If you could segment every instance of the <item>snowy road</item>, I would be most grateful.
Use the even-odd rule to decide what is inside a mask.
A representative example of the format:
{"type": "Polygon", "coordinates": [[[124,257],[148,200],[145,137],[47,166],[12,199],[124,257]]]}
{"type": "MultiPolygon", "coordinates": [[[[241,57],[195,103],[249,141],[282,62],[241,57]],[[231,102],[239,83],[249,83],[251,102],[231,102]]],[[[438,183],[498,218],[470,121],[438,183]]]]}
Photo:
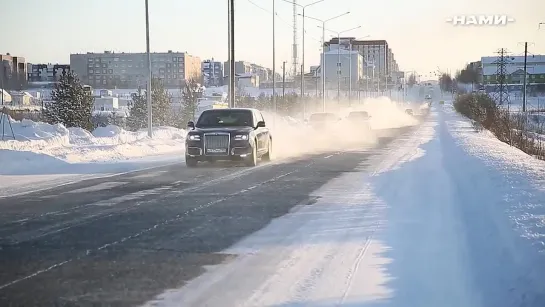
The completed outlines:
{"type": "Polygon", "coordinates": [[[338,151],[307,155],[291,159],[280,159],[251,168],[227,166],[223,164],[187,169],[182,163],[102,178],[95,178],[22,195],[0,198],[0,306],[95,306],[99,305],[132,306],[144,303],[168,289],[177,288],[205,272],[205,268],[239,256],[221,253],[245,237],[263,228],[273,219],[286,214],[296,205],[312,204],[314,200],[309,194],[344,172],[351,172],[360,163],[382,155],[384,143],[392,140],[386,137],[377,148],[368,148],[368,143],[359,151],[338,151]]]}
{"type": "MultiPolygon", "coordinates": [[[[429,120],[413,133],[390,143],[383,153],[362,162],[352,170],[343,172],[309,195],[313,205],[300,206],[224,251],[224,255],[238,255],[233,259],[215,266],[180,289],[168,291],[147,304],[154,306],[346,306],[433,307],[440,306],[503,307],[512,306],[545,307],[545,255],[542,251],[545,234],[545,192],[532,184],[532,177],[518,172],[518,187],[512,185],[513,170],[507,161],[494,165],[490,157],[476,154],[467,139],[476,133],[446,106],[433,111],[429,120]],[[530,212],[521,210],[521,203],[538,200],[532,210],[534,227],[523,222],[530,212]],[[530,238],[523,236],[530,232],[534,235],[530,238]],[[513,215],[513,206],[520,209],[513,215]]],[[[510,150],[500,143],[495,145],[495,151],[510,150]]]]}

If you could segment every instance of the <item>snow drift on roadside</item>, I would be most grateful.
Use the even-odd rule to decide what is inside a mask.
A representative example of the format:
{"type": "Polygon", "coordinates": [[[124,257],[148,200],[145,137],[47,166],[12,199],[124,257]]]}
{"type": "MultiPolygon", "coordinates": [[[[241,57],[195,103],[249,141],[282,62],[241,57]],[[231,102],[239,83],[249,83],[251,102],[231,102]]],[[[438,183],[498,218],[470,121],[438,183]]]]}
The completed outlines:
{"type": "MultiPolygon", "coordinates": [[[[0,161],[7,161],[1,170],[2,174],[12,174],[19,170],[34,168],[50,168],[58,164],[89,162],[102,162],[116,160],[124,160],[130,158],[137,158],[146,156],[182,152],[184,148],[185,130],[169,127],[154,127],[154,137],[149,139],[145,130],[134,132],[127,131],[117,126],[110,126],[98,128],[91,133],[81,128],[66,128],[61,124],[51,125],[46,123],[23,120],[19,122],[12,122],[13,131],[16,139],[0,142],[0,161]]],[[[7,126],[7,136],[11,138],[11,132],[7,126]]]]}

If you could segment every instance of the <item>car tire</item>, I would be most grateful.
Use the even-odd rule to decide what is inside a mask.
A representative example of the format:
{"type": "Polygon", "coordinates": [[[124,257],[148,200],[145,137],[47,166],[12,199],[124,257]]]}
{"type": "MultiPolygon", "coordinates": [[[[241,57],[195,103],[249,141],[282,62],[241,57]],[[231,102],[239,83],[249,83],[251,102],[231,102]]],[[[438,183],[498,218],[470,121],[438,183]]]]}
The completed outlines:
{"type": "Polygon", "coordinates": [[[273,158],[273,146],[272,139],[269,139],[268,145],[268,149],[267,153],[263,155],[262,160],[267,162],[272,160],[273,158]]]}
{"type": "Polygon", "coordinates": [[[253,167],[257,166],[257,141],[256,144],[253,148],[252,146],[252,154],[246,158],[245,162],[246,166],[253,167]]]}
{"type": "Polygon", "coordinates": [[[190,168],[192,168],[197,167],[198,163],[198,160],[196,158],[187,156],[185,158],[186,166],[190,168]]]}

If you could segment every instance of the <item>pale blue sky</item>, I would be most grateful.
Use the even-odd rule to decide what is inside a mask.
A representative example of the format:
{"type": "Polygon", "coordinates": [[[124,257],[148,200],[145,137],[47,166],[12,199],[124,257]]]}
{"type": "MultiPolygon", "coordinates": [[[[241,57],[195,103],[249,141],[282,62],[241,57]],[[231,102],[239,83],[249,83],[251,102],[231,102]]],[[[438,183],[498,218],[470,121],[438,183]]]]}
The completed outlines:
{"type": "MultiPolygon", "coordinates": [[[[387,39],[402,70],[415,70],[424,73],[435,70],[437,66],[455,71],[469,61],[476,60],[483,55],[492,55],[497,48],[505,47],[514,54],[521,54],[524,47],[518,43],[525,41],[533,42],[529,49],[534,54],[545,53],[545,26],[538,32],[538,22],[545,22],[545,0],[454,0],[327,0],[307,9],[307,14],[319,18],[327,18],[347,11],[351,14],[331,22],[328,27],[339,32],[359,25],[363,27],[348,34],[357,37],[371,35],[369,39],[387,39]],[[447,23],[445,19],[460,14],[506,14],[516,19],[515,23],[502,27],[456,27],[447,23]]],[[[68,63],[70,53],[107,50],[131,52],[145,51],[145,29],[144,0],[2,0],[0,19],[5,26],[0,39],[0,52],[23,56],[30,62],[55,62],[68,63]]],[[[150,30],[152,51],[186,51],[203,59],[213,57],[224,61],[227,56],[227,0],[150,0],[150,30]]],[[[268,67],[272,67],[272,0],[236,0],[236,59],[251,61],[268,67]]],[[[290,62],[292,38],[292,6],[280,0],[276,0],[277,22],[277,68],[281,67],[282,60],[290,62]]],[[[306,59],[307,67],[318,63],[321,32],[315,21],[307,20],[306,59]]],[[[302,4],[310,3],[314,0],[298,0],[302,4]]]]}

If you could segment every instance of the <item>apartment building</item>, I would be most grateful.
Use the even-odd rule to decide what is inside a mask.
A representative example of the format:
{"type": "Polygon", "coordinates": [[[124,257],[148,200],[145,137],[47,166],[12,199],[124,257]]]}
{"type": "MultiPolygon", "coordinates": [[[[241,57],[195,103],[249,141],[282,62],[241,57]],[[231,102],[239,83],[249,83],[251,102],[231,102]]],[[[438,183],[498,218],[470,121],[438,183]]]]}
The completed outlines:
{"type": "Polygon", "coordinates": [[[27,74],[28,82],[53,82],[58,81],[60,77],[63,73],[67,73],[70,69],[70,65],[66,64],[35,64],[27,63],[27,74]]]}
{"type": "MultiPolygon", "coordinates": [[[[264,67],[260,65],[244,61],[235,61],[235,75],[245,75],[249,73],[257,75],[260,82],[272,81],[272,70],[264,67]]],[[[226,77],[229,73],[229,63],[227,60],[224,65],[225,73],[226,77]]]]}
{"type": "Polygon", "coordinates": [[[4,55],[0,53],[0,84],[3,84],[4,89],[14,90],[18,90],[22,89],[26,86],[27,82],[27,64],[24,57],[13,56],[8,53],[4,55]]]}
{"type": "MultiPolygon", "coordinates": [[[[385,80],[391,77],[392,73],[399,70],[399,66],[395,60],[394,55],[386,40],[357,40],[352,37],[341,37],[340,49],[349,49],[350,45],[353,50],[357,50],[362,56],[366,65],[365,67],[374,67],[374,72],[372,68],[363,70],[367,78],[378,77],[385,80]]],[[[326,51],[337,50],[339,47],[338,39],[333,37],[330,41],[325,43],[324,47],[326,51]]]]}
{"type": "MultiPolygon", "coordinates": [[[[80,78],[83,82],[95,88],[122,88],[135,89],[139,87],[145,87],[147,83],[147,57],[146,53],[118,53],[107,51],[102,53],[70,54],[70,67],[80,78]]],[[[174,52],[170,50],[168,52],[160,53],[151,53],[151,67],[152,77],[161,79],[167,88],[177,88],[184,80],[195,79],[201,82],[202,76],[201,65],[201,61],[199,57],[193,56],[185,52],[174,52]]]]}
{"type": "Polygon", "coordinates": [[[211,60],[206,60],[202,62],[202,66],[203,84],[208,87],[213,86],[222,86],[224,77],[223,66],[223,62],[211,60]]]}

